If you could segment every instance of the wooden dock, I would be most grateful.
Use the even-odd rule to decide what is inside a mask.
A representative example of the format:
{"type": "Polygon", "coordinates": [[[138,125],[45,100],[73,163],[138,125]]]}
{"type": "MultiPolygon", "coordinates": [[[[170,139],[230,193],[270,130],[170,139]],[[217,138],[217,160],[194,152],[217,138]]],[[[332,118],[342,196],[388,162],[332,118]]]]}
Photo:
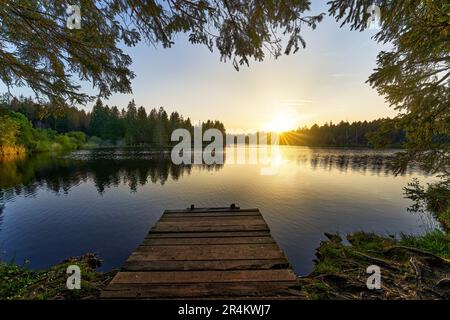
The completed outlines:
{"type": "Polygon", "coordinates": [[[296,276],[283,252],[271,236],[269,228],[258,209],[241,209],[233,206],[225,208],[193,208],[182,210],[166,210],[139,247],[132,253],[119,272],[101,294],[101,298],[110,299],[288,299],[300,299],[299,288],[296,276]]]}

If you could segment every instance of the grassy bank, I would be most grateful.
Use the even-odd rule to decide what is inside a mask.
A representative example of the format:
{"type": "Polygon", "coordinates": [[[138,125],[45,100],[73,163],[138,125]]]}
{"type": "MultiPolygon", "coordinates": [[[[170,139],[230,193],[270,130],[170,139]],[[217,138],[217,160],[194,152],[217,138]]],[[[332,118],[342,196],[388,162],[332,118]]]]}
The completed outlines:
{"type": "Polygon", "coordinates": [[[435,214],[436,218],[441,224],[443,229],[448,233],[450,230],[450,206],[445,210],[441,211],[435,214]]]}
{"type": "Polygon", "coordinates": [[[76,299],[94,299],[98,297],[102,288],[109,283],[115,273],[114,271],[105,273],[95,271],[100,262],[96,256],[92,254],[88,254],[77,258],[71,258],[59,264],[48,270],[38,271],[29,270],[11,263],[8,264],[4,263],[0,264],[0,299],[29,300],[76,299]],[[81,290],[69,290],[66,285],[67,277],[66,271],[69,265],[76,265],[80,267],[81,273],[81,290]]]}
{"type": "Polygon", "coordinates": [[[339,235],[327,235],[328,240],[322,242],[316,252],[316,258],[314,270],[310,275],[300,278],[302,290],[307,298],[312,299],[450,299],[450,236],[448,227],[450,223],[450,207],[435,214],[437,218],[442,224],[443,230],[431,231],[422,236],[401,235],[400,240],[392,237],[383,237],[375,234],[360,232],[346,236],[349,244],[344,243],[339,235]],[[366,268],[371,265],[378,265],[381,269],[382,288],[378,290],[369,290],[366,285],[367,277],[366,268]]]}
{"type": "Polygon", "coordinates": [[[429,246],[428,238],[418,237],[412,241],[409,237],[399,240],[361,232],[347,236],[350,245],[343,244],[341,237],[336,235],[328,235],[329,239],[321,243],[316,253],[316,264],[313,272],[308,276],[300,278],[301,287],[307,299],[392,299],[396,300],[425,299],[450,299],[450,256],[449,237],[443,234],[439,242],[445,245],[437,250],[446,257],[424,250],[420,247],[429,246]],[[371,265],[378,265],[381,269],[381,290],[368,290],[366,283],[369,276],[366,272],[366,268],[371,265]],[[419,249],[414,245],[419,244],[419,249]]]}

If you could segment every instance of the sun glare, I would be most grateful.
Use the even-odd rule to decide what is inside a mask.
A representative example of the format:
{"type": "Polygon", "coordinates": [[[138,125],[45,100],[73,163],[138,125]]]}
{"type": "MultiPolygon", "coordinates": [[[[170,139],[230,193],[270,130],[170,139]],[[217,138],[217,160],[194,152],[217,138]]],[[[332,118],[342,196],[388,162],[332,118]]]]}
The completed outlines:
{"type": "Polygon", "coordinates": [[[292,112],[291,112],[285,111],[287,112],[282,112],[278,113],[276,117],[266,126],[265,130],[267,131],[274,132],[278,132],[278,133],[287,131],[292,130],[298,127],[299,124],[297,123],[298,117],[292,112]]]}

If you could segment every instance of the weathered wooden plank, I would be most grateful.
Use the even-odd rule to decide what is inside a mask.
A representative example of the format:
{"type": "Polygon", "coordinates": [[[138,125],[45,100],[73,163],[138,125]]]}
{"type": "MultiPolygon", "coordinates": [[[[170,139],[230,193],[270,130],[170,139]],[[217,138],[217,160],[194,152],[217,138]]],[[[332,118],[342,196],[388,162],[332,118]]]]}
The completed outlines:
{"type": "Polygon", "coordinates": [[[174,283],[186,283],[237,282],[249,282],[256,281],[260,282],[283,281],[295,281],[296,277],[292,270],[286,269],[282,269],[280,270],[244,270],[220,271],[173,271],[161,272],[157,271],[153,272],[120,272],[115,276],[111,282],[111,284],[119,283],[138,284],[149,284],[153,283],[157,284],[174,283]]]}
{"type": "Polygon", "coordinates": [[[274,282],[261,284],[257,282],[241,283],[232,283],[210,284],[206,283],[198,284],[162,285],[120,284],[112,284],[107,290],[103,291],[101,297],[109,299],[119,298],[122,299],[162,299],[166,298],[177,299],[191,298],[211,299],[224,298],[226,299],[251,297],[261,299],[267,298],[278,299],[302,298],[297,282],[274,282]]]}
{"type": "Polygon", "coordinates": [[[158,284],[112,284],[105,290],[101,293],[101,298],[112,299],[156,299],[163,299],[172,298],[170,299],[201,298],[214,299],[239,298],[250,297],[259,299],[268,298],[278,299],[301,298],[300,287],[296,281],[287,281],[283,282],[249,282],[215,283],[177,284],[168,284],[164,285],[158,284]]]}
{"type": "Polygon", "coordinates": [[[172,232],[224,232],[247,231],[269,231],[269,227],[265,224],[253,225],[214,225],[181,225],[177,224],[163,225],[157,223],[154,228],[152,228],[151,232],[165,232],[163,233],[172,232]]]}
{"type": "Polygon", "coordinates": [[[246,212],[245,210],[244,212],[238,211],[227,212],[223,211],[224,212],[193,212],[181,213],[177,212],[177,213],[164,214],[163,217],[167,218],[184,217],[224,217],[228,216],[237,217],[243,216],[242,217],[246,216],[250,217],[251,216],[260,216],[262,215],[258,212],[252,211],[246,212]]]}
{"type": "Polygon", "coordinates": [[[234,237],[253,237],[266,236],[270,236],[270,232],[267,230],[263,231],[247,231],[239,232],[241,231],[233,232],[184,232],[174,233],[168,232],[170,233],[157,233],[150,231],[146,238],[146,239],[161,238],[196,238],[219,237],[223,238],[234,237]]]}
{"type": "Polygon", "coordinates": [[[274,244],[276,242],[269,235],[264,237],[222,237],[184,238],[147,238],[142,242],[141,246],[148,246],[171,245],[200,245],[223,244],[265,244],[270,243],[274,244]]]}
{"type": "Polygon", "coordinates": [[[265,220],[260,216],[219,216],[213,217],[215,216],[203,217],[170,217],[162,216],[158,222],[173,223],[221,223],[235,224],[238,223],[265,223],[265,220]]]}
{"type": "Polygon", "coordinates": [[[182,218],[178,218],[168,219],[162,218],[156,223],[154,228],[156,229],[160,226],[173,226],[180,227],[203,226],[208,226],[215,225],[219,226],[226,225],[266,225],[266,223],[262,217],[254,217],[246,218],[238,217],[240,218],[232,217],[226,217],[225,219],[215,218],[190,219],[182,218]]]}
{"type": "Polygon", "coordinates": [[[284,258],[284,255],[281,249],[275,244],[234,244],[232,245],[210,245],[206,246],[202,245],[192,245],[154,246],[139,246],[136,251],[131,254],[128,260],[213,260],[254,259],[273,259],[284,258]]]}
{"type": "Polygon", "coordinates": [[[290,266],[286,259],[270,259],[248,260],[244,260],[208,260],[186,261],[185,260],[179,261],[168,261],[164,260],[160,261],[150,260],[132,260],[126,261],[122,268],[123,271],[175,271],[204,270],[254,270],[277,269],[285,269],[290,268],[290,266]]]}
{"type": "Polygon", "coordinates": [[[229,207],[215,207],[213,208],[195,208],[192,210],[189,208],[185,209],[167,210],[164,211],[164,214],[179,213],[188,213],[209,212],[256,212],[260,212],[258,208],[238,209],[232,209],[229,207]]]}

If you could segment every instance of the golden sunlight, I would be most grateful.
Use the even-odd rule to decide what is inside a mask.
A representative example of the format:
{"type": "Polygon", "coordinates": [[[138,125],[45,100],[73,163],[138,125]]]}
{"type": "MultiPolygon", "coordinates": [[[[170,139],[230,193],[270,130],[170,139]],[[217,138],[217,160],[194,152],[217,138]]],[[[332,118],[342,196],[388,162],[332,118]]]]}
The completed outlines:
{"type": "Polygon", "coordinates": [[[299,125],[298,120],[298,116],[296,112],[292,110],[287,110],[285,111],[279,112],[276,116],[264,129],[265,131],[274,132],[284,132],[296,129],[299,125]]]}

